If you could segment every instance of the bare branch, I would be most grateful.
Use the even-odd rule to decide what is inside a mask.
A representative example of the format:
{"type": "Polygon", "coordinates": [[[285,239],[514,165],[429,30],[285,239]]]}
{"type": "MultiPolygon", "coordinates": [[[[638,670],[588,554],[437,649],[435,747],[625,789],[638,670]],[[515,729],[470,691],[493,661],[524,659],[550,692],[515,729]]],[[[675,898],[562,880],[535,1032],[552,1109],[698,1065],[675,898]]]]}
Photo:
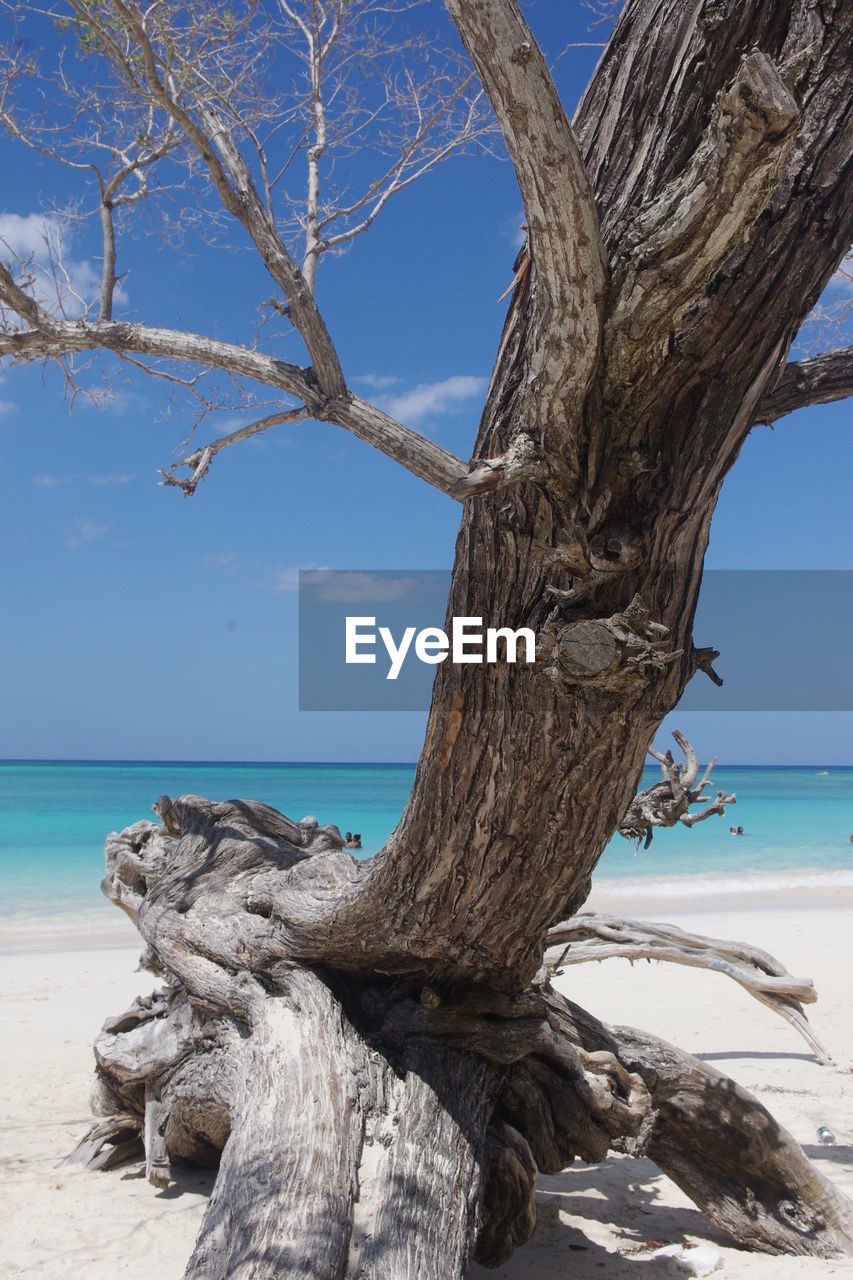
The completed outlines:
{"type": "Polygon", "coordinates": [[[809,1044],[820,1063],[830,1066],[832,1058],[811,1028],[802,1005],[816,1002],[817,996],[812,980],[794,978],[772,955],[748,944],[721,940],[688,933],[672,925],[623,919],[601,914],[583,912],[550,929],[547,936],[546,965],[553,970],[564,966],[614,958],[657,960],[712,970],[730,978],[793,1025],[809,1044]]]}
{"type": "Polygon", "coordinates": [[[802,361],[789,363],[782,370],[772,387],[765,393],[752,420],[754,425],[771,424],[778,419],[801,408],[813,405],[833,402],[853,395],[853,345],[842,349],[825,353],[802,361]]]}
{"type": "Polygon", "coordinates": [[[606,270],[595,202],[574,135],[544,59],[515,0],[445,0],[495,110],[514,165],[525,207],[531,255],[536,271],[536,296],[542,314],[547,310],[552,333],[560,333],[564,340],[559,359],[570,371],[561,370],[561,390],[581,400],[588,387],[598,359],[606,270]]]}
{"type": "Polygon", "coordinates": [[[224,449],[266,431],[272,427],[286,423],[303,421],[310,417],[308,410],[303,406],[273,414],[217,439],[174,463],[167,469],[161,469],[159,473],[164,479],[160,482],[165,486],[175,486],[181,488],[185,497],[191,496],[202,478],[206,475],[214,457],[224,449]],[[176,477],[176,471],[186,466],[192,473],[189,478],[176,477]]]}
{"type": "Polygon", "coordinates": [[[386,413],[348,391],[347,397],[330,405],[324,415],[325,419],[344,427],[421,478],[451,496],[457,497],[456,487],[468,473],[468,466],[454,455],[397,422],[386,413]]]}
{"type": "MultiPolygon", "coordinates": [[[[53,358],[89,350],[109,350],[118,355],[130,353],[198,364],[288,392],[304,402],[300,415],[342,426],[422,479],[450,495],[468,473],[468,466],[459,458],[405,426],[347,389],[338,399],[327,399],[318,387],[312,371],[276,359],[262,353],[195,334],[147,326],[113,322],[93,324],[71,323],[54,319],[16,283],[10,271],[0,263],[0,305],[5,304],[31,323],[32,329],[0,334],[0,356],[11,356],[14,361],[53,358]]],[[[274,424],[266,419],[264,425],[256,424],[226,439],[215,452],[274,424]]],[[[193,455],[194,466],[201,460],[193,455]]]]}
{"type": "MultiPolygon", "coordinates": [[[[43,309],[28,310],[32,290],[27,277],[5,278],[5,302],[12,314],[0,348],[15,359],[60,358],[87,350],[109,349],[124,360],[153,355],[158,366],[140,364],[146,373],[166,378],[201,400],[203,413],[212,407],[196,385],[203,372],[188,379],[163,371],[170,361],[189,361],[295,394],[314,418],[340,423],[447,493],[469,474],[466,464],[348,392],[336,351],[312,295],[319,255],[342,247],[371,224],[387,201],[445,158],[493,129],[489,105],[457,53],[436,50],[430,38],[392,25],[414,4],[369,0],[323,5],[286,0],[278,6],[283,20],[260,18],[252,4],[238,16],[202,7],[179,19],[166,6],[142,7],[133,0],[69,0],[71,20],[46,8],[40,16],[78,39],[88,55],[100,55],[118,81],[114,107],[102,123],[102,94],[66,72],[60,50],[57,72],[41,81],[59,91],[64,111],[54,121],[12,101],[15,82],[40,75],[14,45],[0,52],[0,119],[20,141],[95,178],[103,249],[97,325],[58,329],[43,309]],[[222,209],[244,226],[288,305],[272,304],[302,334],[312,362],[311,371],[264,360],[258,352],[209,341],[200,335],[178,335],[170,350],[165,329],[136,325],[111,328],[117,280],[116,209],[139,202],[148,192],[146,171],[166,155],[178,150],[193,191],[201,162],[222,209]],[[283,171],[272,177],[267,148],[281,129],[300,129],[285,166],[305,146],[309,169],[308,212],[298,218],[306,238],[302,273],[286,245],[273,206],[273,190],[283,171]],[[328,141],[340,152],[366,147],[392,161],[359,197],[321,201],[319,162],[328,141]],[[291,95],[265,97],[254,68],[274,69],[271,57],[297,62],[301,69],[291,95]],[[365,65],[377,71],[378,96],[360,98],[365,65]],[[326,118],[332,105],[338,115],[333,126],[326,118]]],[[[511,467],[494,465],[487,487],[510,482],[511,467]]],[[[81,298],[72,310],[88,320],[92,300],[81,298]]],[[[51,261],[50,272],[61,277],[62,261],[51,261]]]]}
{"type": "Polygon", "coordinates": [[[710,784],[710,773],[716,761],[712,759],[697,786],[698,760],[695,750],[683,734],[676,729],[672,735],[685,754],[685,764],[677,764],[669,750],[664,755],[651,748],[650,753],[661,764],[662,781],[639,793],[634,797],[617,829],[624,838],[643,841],[646,849],[652,841],[654,827],[673,827],[678,822],[689,827],[714,815],[723,815],[726,806],[736,803],[736,795],[718,791],[715,799],[709,803],[704,791],[710,784]],[[689,812],[690,806],[703,803],[706,808],[694,813],[689,812]]]}
{"type": "Polygon", "coordinates": [[[100,208],[103,242],[103,255],[102,276],[100,290],[99,321],[103,322],[112,320],[113,301],[116,285],[116,244],[112,205],[103,199],[100,208]]]}
{"type": "MultiPolygon", "coordinates": [[[[272,221],[227,126],[211,107],[202,112],[206,130],[201,128],[177,99],[160,74],[158,54],[146,30],[144,19],[136,8],[119,0],[109,1],[142,58],[146,88],[159,106],[174,118],[205,164],[224,206],[244,227],[252,239],[268,271],[287,297],[291,318],[306,343],[321,390],[331,398],[345,392],[345,382],[336,351],[303,274],[291,257],[272,221]]],[[[73,7],[80,18],[96,27],[106,49],[114,47],[111,35],[92,13],[91,8],[74,0],[73,7]]],[[[123,57],[120,64],[130,77],[136,73],[123,57]]]]}
{"type": "MultiPolygon", "coordinates": [[[[425,118],[419,110],[419,127],[410,139],[400,147],[400,155],[381,177],[375,180],[363,195],[345,207],[333,209],[325,215],[319,225],[324,231],[316,246],[317,254],[337,248],[368,230],[390,199],[424,176],[449,156],[489,131],[478,123],[478,112],[482,107],[484,96],[479,92],[470,100],[466,116],[458,130],[436,145],[424,156],[425,145],[439,124],[458,99],[462,98],[474,76],[470,75],[425,118]],[[334,234],[329,234],[327,229],[336,223],[345,222],[363,210],[367,210],[357,222],[334,234]]],[[[416,91],[413,85],[413,98],[416,91]]]]}
{"type": "Polygon", "coordinates": [[[848,249],[843,259],[830,279],[823,294],[811,313],[805,319],[797,335],[797,344],[808,356],[838,349],[844,340],[849,338],[849,321],[853,313],[853,250],[848,249]]]}
{"type": "Polygon", "coordinates": [[[8,356],[17,361],[60,357],[78,352],[104,350],[154,356],[200,364],[271,386],[317,405],[318,390],[308,370],[250,349],[189,332],[122,322],[74,323],[53,318],[16,283],[10,271],[0,262],[0,304],[7,305],[30,323],[31,329],[0,333],[0,356],[8,356]]]}

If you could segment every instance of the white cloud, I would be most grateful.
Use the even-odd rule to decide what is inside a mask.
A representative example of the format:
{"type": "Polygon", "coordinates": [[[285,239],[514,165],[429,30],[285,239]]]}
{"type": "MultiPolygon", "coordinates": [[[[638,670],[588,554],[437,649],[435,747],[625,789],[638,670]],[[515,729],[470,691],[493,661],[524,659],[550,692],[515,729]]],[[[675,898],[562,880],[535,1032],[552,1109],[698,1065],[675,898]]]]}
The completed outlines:
{"type": "Polygon", "coordinates": [[[527,237],[525,218],[523,207],[519,207],[516,214],[504,220],[501,226],[500,232],[503,238],[509,240],[515,250],[520,249],[527,237]]]}
{"type": "Polygon", "coordinates": [[[466,401],[483,394],[487,386],[487,378],[475,376],[454,376],[441,381],[420,384],[411,390],[385,400],[384,407],[390,414],[406,425],[414,424],[431,415],[454,409],[466,401]]]}
{"type": "Polygon", "coordinates": [[[396,376],[382,375],[378,375],[374,373],[354,376],[354,381],[364,384],[376,390],[386,390],[400,383],[400,378],[396,376]]]}
{"type": "Polygon", "coordinates": [[[249,422],[248,414],[234,414],[219,418],[206,418],[203,425],[210,438],[217,439],[228,435],[247,426],[249,422]]]}
{"type": "Polygon", "coordinates": [[[37,213],[22,216],[12,213],[0,213],[0,237],[10,252],[23,259],[32,258],[41,259],[47,251],[48,242],[59,233],[59,223],[55,218],[37,213]]]}
{"type": "Polygon", "coordinates": [[[32,482],[33,487],[48,489],[57,488],[67,483],[67,477],[59,475],[41,474],[33,477],[32,482]]]}
{"type": "Polygon", "coordinates": [[[316,581],[312,584],[311,591],[314,598],[327,602],[358,605],[382,603],[404,599],[418,599],[424,584],[416,577],[402,577],[394,573],[377,573],[348,571],[343,573],[335,573],[329,578],[316,581]]]}
{"type": "Polygon", "coordinates": [[[102,524],[94,520],[77,518],[74,522],[74,531],[69,538],[69,546],[76,547],[86,543],[97,541],[108,533],[110,526],[106,524],[102,524]]]}
{"type": "Polygon", "coordinates": [[[16,403],[8,400],[0,399],[0,417],[6,416],[16,412],[18,407],[16,403]]]}
{"type": "Polygon", "coordinates": [[[210,554],[205,557],[206,563],[219,568],[224,568],[233,564],[235,560],[234,553],[230,551],[217,554],[210,554]]]}
{"type": "MultiPolygon", "coordinates": [[[[100,284],[100,274],[92,262],[75,258],[71,249],[74,233],[71,222],[56,215],[33,213],[22,215],[0,211],[0,253],[4,257],[10,255],[23,276],[33,276],[32,283],[27,286],[46,309],[73,319],[82,315],[97,296],[100,284]]],[[[116,294],[116,302],[126,302],[119,288],[116,294]]]]}
{"type": "Polygon", "coordinates": [[[88,476],[88,482],[93,485],[101,486],[110,485],[122,485],[130,483],[135,479],[135,473],[114,473],[116,474],[94,475],[88,476]]]}
{"type": "Polygon", "coordinates": [[[261,584],[268,590],[275,592],[290,592],[298,590],[300,570],[314,570],[328,567],[312,564],[289,566],[282,566],[273,571],[265,583],[261,584]]]}

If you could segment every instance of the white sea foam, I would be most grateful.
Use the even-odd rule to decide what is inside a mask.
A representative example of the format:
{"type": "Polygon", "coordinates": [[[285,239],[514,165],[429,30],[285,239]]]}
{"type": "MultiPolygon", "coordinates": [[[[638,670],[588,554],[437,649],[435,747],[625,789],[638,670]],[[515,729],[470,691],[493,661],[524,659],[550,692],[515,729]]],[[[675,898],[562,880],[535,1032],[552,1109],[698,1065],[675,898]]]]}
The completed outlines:
{"type": "Polygon", "coordinates": [[[650,878],[606,877],[593,878],[593,892],[602,896],[661,898],[708,897],[807,890],[853,889],[853,870],[827,871],[816,869],[793,870],[782,872],[740,872],[726,876],[715,874],[672,877],[665,879],[650,878]]]}

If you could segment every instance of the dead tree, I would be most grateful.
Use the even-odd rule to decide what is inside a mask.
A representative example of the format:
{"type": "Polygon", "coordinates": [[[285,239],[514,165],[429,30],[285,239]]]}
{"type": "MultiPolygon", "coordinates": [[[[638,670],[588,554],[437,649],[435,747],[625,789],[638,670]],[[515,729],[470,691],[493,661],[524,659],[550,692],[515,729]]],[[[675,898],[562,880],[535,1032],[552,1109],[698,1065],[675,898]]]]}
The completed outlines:
{"type": "MultiPolygon", "coordinates": [[[[693,646],[692,626],[714,502],[750,428],[799,406],[848,394],[853,381],[850,352],[786,365],[790,344],[849,246],[853,229],[850,123],[851,6],[796,0],[628,0],[572,124],[516,0],[445,0],[502,130],[518,178],[529,228],[471,461],[459,460],[354,394],[303,269],[280,233],[241,104],[206,96],[180,59],[194,35],[168,40],[168,7],[71,0],[70,9],[124,84],[154,108],[170,148],[174,129],[225,212],[255,245],[309,354],[309,368],[199,334],[48,310],[14,262],[0,267],[1,354],[20,361],[110,349],[126,359],[221,371],[280,400],[273,410],[340,424],[464,504],[447,615],[487,616],[536,630],[538,662],[529,666],[439,666],[415,785],[399,826],[379,856],[355,863],[334,827],[291,821],[255,802],[160,798],[160,824],[140,823],[108,841],[106,893],[135,920],[164,990],[107,1025],[96,1046],[102,1138],[142,1133],[150,1179],[162,1185],[175,1159],[222,1160],[187,1277],[463,1276],[471,1256],[496,1264],[532,1231],[534,1175],[617,1151],[648,1154],[720,1225],[753,1248],[826,1256],[852,1248],[853,1210],[755,1100],[722,1075],[644,1033],[605,1027],[552,991],[541,963],[549,929],[582,907],[598,857],[633,802],[651,736],[709,653],[693,646]]],[[[191,489],[212,459],[189,456],[191,489]]]]}

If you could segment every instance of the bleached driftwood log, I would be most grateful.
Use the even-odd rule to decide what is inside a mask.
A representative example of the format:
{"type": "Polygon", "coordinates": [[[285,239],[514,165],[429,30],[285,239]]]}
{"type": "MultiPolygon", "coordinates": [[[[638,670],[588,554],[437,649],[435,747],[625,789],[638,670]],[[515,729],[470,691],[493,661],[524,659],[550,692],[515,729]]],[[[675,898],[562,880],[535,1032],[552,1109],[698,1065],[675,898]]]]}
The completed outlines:
{"type": "MultiPolygon", "coordinates": [[[[458,988],[420,975],[359,969],[363,938],[349,938],[349,960],[333,970],[289,957],[285,940],[298,938],[322,891],[366,873],[343,849],[338,828],[288,820],[260,803],[160,798],[162,825],[140,822],[107,840],[105,891],[134,920],[148,947],[144,962],[164,979],[160,989],[105,1025],[96,1043],[98,1122],[77,1148],[76,1159],[106,1169],[136,1146],[156,1187],[168,1185],[174,1162],[220,1163],[217,1181],[187,1273],[194,1280],[249,1280],[261,1259],[271,1275],[315,1277],[462,1275],[469,1255],[497,1266],[535,1226],[535,1170],[555,1172],[579,1158],[599,1162],[609,1150],[650,1155],[735,1239],[771,1250],[829,1255],[852,1247],[853,1229],[848,1202],[812,1169],[791,1139],[748,1094],[699,1062],[641,1033],[608,1029],[552,991],[544,968],[521,994],[471,984],[458,988]],[[726,1124],[714,1109],[727,1097],[726,1124]],[[281,915],[289,892],[292,917],[281,915]]],[[[387,939],[386,968],[393,970],[394,940],[387,939]]]]}

